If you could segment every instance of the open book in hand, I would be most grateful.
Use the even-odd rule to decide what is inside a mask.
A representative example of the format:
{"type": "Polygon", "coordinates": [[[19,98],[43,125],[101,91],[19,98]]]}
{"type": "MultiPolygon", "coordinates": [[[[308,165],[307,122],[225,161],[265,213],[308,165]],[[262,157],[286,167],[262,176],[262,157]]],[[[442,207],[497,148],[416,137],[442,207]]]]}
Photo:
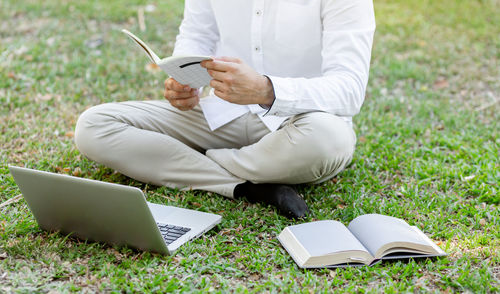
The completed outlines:
{"type": "Polygon", "coordinates": [[[277,238],[300,267],[305,268],[330,267],[339,267],[355,265],[372,265],[381,260],[391,259],[443,256],[447,255],[423,233],[418,228],[411,226],[401,219],[377,214],[367,214],[355,218],[347,227],[337,221],[327,220],[307,223],[286,227],[277,238]]]}
{"type": "Polygon", "coordinates": [[[126,34],[138,45],[143,49],[152,62],[156,64],[170,76],[183,85],[188,85],[193,88],[199,88],[208,85],[211,79],[212,79],[205,68],[201,67],[200,63],[205,60],[211,60],[212,58],[208,56],[173,56],[161,59],[141,40],[129,31],[123,29],[122,32],[126,34]]]}

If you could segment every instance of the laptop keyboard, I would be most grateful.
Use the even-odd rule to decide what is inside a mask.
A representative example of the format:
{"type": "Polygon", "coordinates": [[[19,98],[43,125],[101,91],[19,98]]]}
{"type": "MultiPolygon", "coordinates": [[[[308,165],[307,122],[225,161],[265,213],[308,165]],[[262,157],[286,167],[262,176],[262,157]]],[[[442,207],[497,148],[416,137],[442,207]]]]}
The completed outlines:
{"type": "Polygon", "coordinates": [[[191,230],[190,228],[178,226],[171,225],[167,224],[157,223],[159,229],[163,238],[165,241],[167,245],[169,245],[182,236],[191,230]]]}

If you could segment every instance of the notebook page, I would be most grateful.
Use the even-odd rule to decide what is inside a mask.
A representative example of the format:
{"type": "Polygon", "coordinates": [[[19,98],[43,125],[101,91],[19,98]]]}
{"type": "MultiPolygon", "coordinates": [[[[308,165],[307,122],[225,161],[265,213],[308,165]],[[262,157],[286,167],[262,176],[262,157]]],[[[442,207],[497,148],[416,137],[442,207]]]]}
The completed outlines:
{"type": "Polygon", "coordinates": [[[132,33],[127,30],[123,29],[122,28],[122,32],[126,34],[139,46],[143,49],[152,62],[156,64],[159,62],[160,62],[160,58],[150,49],[148,45],[147,45],[140,39],[132,33]]]}
{"type": "Polygon", "coordinates": [[[201,67],[201,61],[206,60],[210,60],[210,57],[198,56],[186,56],[184,57],[177,56],[162,60],[158,65],[170,76],[180,83],[184,85],[188,85],[192,88],[199,88],[205,86],[209,84],[212,77],[210,76],[205,68],[201,67]]]}

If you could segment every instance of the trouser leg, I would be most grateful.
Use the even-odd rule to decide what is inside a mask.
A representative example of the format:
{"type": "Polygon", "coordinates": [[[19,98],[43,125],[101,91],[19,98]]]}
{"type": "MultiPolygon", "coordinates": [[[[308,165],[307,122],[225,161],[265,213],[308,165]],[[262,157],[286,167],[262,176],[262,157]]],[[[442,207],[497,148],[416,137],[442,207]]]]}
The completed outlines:
{"type": "MultiPolygon", "coordinates": [[[[135,101],[131,102],[104,104],[90,108],[81,115],[77,123],[75,134],[75,141],[79,150],[91,159],[103,164],[137,180],[158,185],[164,185],[172,188],[195,189],[210,191],[229,197],[233,196],[234,187],[245,180],[235,176],[202,153],[207,149],[227,147],[232,148],[238,148],[251,143],[246,138],[242,137],[239,124],[245,123],[242,118],[213,132],[210,131],[200,108],[189,111],[181,111],[174,108],[167,102],[159,101],[135,101]]],[[[261,136],[268,132],[264,127],[260,127],[261,136]]]]}
{"type": "Polygon", "coordinates": [[[355,136],[351,127],[339,117],[323,112],[313,112],[294,116],[284,123],[280,129],[263,137],[260,141],[254,144],[240,148],[212,149],[207,151],[206,155],[237,177],[245,179],[255,183],[279,183],[286,184],[317,183],[330,179],[346,167],[351,160],[355,144],[355,136]]]}

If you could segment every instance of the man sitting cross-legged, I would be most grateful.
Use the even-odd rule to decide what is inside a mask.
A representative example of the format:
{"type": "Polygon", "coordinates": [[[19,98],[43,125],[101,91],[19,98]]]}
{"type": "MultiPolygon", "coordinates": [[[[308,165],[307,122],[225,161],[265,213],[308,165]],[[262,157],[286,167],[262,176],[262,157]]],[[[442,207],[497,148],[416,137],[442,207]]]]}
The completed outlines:
{"type": "Polygon", "coordinates": [[[174,50],[174,55],[199,55],[222,56],[202,63],[213,79],[210,83],[211,95],[201,98],[200,90],[179,83],[171,78],[165,80],[164,101],[135,101],[103,104],[90,108],[81,115],[76,126],[75,139],[78,149],[88,157],[139,181],[176,188],[211,191],[232,198],[245,198],[252,202],[263,202],[275,206],[285,215],[296,218],[305,216],[308,211],[306,204],[290,184],[317,183],[330,179],[346,167],[352,158],[355,142],[351,119],[360,110],[364,97],[368,76],[372,42],[375,26],[372,1],[368,0],[278,0],[274,1],[254,0],[186,0],[184,16],[174,50]]]}

